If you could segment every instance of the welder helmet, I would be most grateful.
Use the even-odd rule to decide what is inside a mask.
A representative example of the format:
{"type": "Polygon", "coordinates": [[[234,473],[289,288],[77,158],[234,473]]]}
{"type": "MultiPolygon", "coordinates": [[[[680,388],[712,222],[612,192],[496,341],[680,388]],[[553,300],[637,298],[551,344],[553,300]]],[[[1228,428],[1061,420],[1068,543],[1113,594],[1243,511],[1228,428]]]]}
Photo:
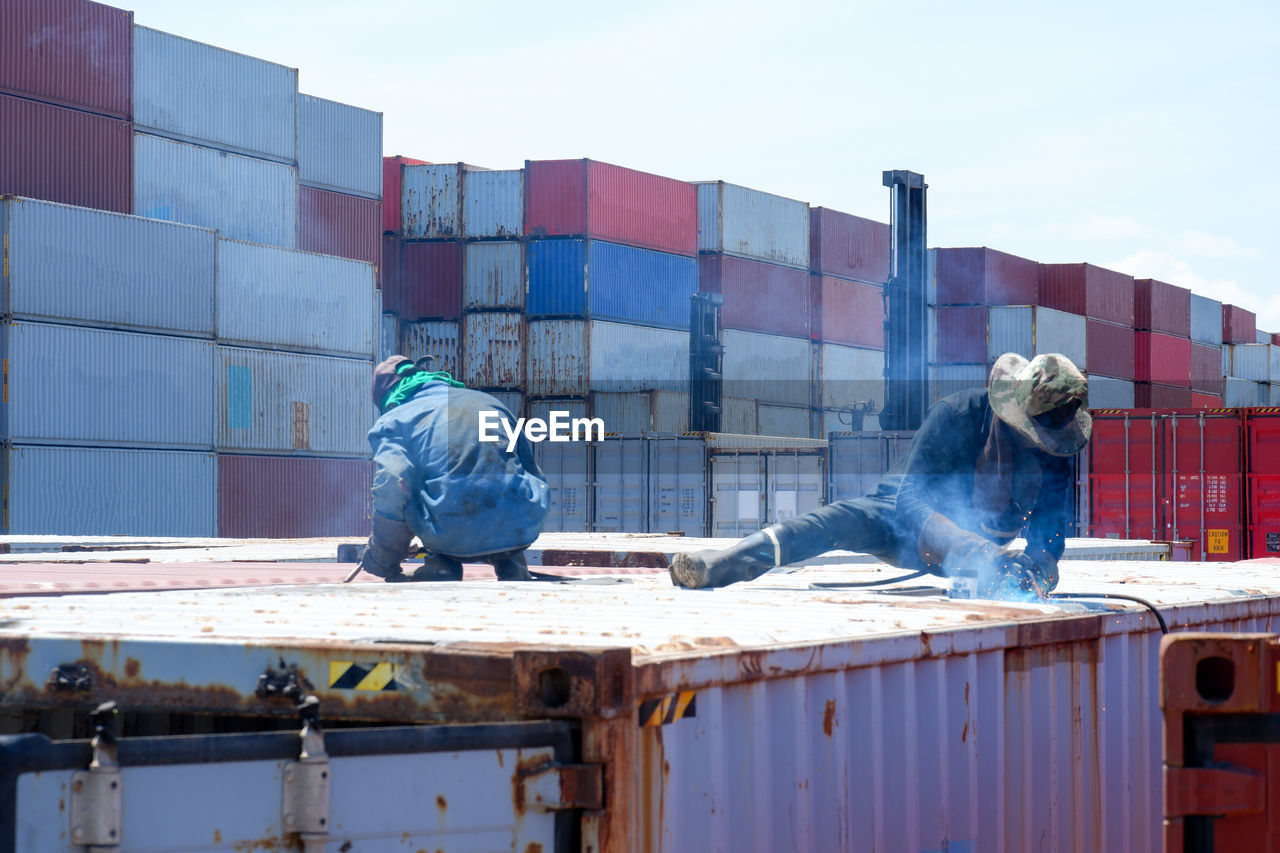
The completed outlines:
{"type": "Polygon", "coordinates": [[[372,391],[374,404],[380,411],[385,399],[407,372],[413,368],[412,360],[402,355],[393,355],[377,365],[374,370],[372,391]]]}
{"type": "Polygon", "coordinates": [[[1087,379],[1066,356],[1055,353],[1038,355],[1029,361],[1016,353],[1005,353],[994,363],[989,379],[989,399],[993,414],[1040,449],[1054,456],[1072,457],[1085,446],[1091,434],[1092,419],[1088,413],[1087,379]]]}

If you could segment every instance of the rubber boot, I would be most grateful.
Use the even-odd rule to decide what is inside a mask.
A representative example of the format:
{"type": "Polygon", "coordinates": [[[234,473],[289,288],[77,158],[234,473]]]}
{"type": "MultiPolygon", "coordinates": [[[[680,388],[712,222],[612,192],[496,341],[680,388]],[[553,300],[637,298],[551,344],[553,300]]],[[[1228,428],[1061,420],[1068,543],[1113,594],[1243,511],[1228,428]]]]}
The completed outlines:
{"type": "Polygon", "coordinates": [[[524,549],[494,555],[486,560],[493,566],[498,580],[503,581],[533,581],[528,569],[524,549]]]}
{"type": "Polygon", "coordinates": [[[463,566],[461,562],[451,556],[434,553],[430,553],[424,559],[423,565],[415,570],[408,580],[416,582],[449,581],[461,581],[463,577],[463,566]]]}
{"type": "Polygon", "coordinates": [[[775,527],[749,535],[728,549],[676,554],[672,561],[669,570],[673,585],[694,589],[723,587],[733,583],[752,580],[784,563],[780,538],[776,538],[779,530],[775,527]]]}

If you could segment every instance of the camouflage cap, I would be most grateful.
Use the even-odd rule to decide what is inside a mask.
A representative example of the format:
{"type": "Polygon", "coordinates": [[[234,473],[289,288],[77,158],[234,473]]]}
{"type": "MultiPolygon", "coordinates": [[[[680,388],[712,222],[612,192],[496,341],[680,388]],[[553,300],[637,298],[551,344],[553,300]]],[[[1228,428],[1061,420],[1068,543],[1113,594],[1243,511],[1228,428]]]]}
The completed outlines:
{"type": "Polygon", "coordinates": [[[993,413],[1002,421],[1033,442],[1040,449],[1054,456],[1073,456],[1082,449],[1091,435],[1091,418],[1087,410],[1087,379],[1066,356],[1054,353],[1039,355],[1029,361],[1015,353],[1005,353],[995,363],[990,374],[989,399],[993,413]]]}
{"type": "Polygon", "coordinates": [[[372,389],[373,400],[376,407],[381,411],[384,400],[400,379],[399,370],[406,363],[412,364],[411,358],[401,355],[393,355],[377,365],[374,370],[372,389]]]}

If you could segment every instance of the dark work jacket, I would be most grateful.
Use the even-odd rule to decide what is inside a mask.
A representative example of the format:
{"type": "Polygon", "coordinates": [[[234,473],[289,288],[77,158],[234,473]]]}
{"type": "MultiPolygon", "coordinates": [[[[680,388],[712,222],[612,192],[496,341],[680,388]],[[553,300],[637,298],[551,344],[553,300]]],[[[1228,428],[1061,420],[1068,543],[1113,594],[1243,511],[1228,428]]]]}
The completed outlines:
{"type": "Polygon", "coordinates": [[[930,409],[906,456],[880,484],[876,493],[885,498],[896,491],[896,534],[908,543],[917,542],[921,526],[936,511],[964,528],[1004,545],[1008,540],[996,537],[983,528],[984,523],[997,529],[1013,529],[1026,516],[1024,530],[1029,555],[1043,552],[1057,561],[1064,551],[1067,528],[1067,509],[1071,478],[1071,460],[1031,449],[1020,452],[1032,454],[1039,465],[1042,485],[1031,507],[1010,507],[1003,517],[989,517],[974,506],[975,466],[988,438],[994,419],[985,389],[969,389],[942,399],[930,409]]]}
{"type": "Polygon", "coordinates": [[[479,441],[479,414],[490,409],[514,425],[516,420],[499,401],[483,393],[434,381],[423,385],[411,399],[381,415],[368,434],[374,457],[373,507],[376,514],[405,523],[429,551],[461,558],[483,556],[526,547],[538,537],[549,506],[549,488],[522,433],[513,452],[507,452],[507,436],[500,426],[495,430],[501,440],[495,443],[479,441]]]}

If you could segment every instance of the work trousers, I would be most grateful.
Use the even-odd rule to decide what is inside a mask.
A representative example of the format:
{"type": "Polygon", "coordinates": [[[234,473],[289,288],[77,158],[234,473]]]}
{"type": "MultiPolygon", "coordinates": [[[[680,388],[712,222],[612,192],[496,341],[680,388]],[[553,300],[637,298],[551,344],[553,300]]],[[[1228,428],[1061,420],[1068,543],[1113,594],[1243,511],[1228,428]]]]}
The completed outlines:
{"type": "Polygon", "coordinates": [[[897,512],[895,493],[878,489],[868,496],[828,504],[808,513],[781,521],[772,528],[778,537],[783,564],[799,563],[832,550],[846,550],[870,554],[894,566],[914,570],[927,568],[918,555],[916,535],[907,530],[897,512]]]}

